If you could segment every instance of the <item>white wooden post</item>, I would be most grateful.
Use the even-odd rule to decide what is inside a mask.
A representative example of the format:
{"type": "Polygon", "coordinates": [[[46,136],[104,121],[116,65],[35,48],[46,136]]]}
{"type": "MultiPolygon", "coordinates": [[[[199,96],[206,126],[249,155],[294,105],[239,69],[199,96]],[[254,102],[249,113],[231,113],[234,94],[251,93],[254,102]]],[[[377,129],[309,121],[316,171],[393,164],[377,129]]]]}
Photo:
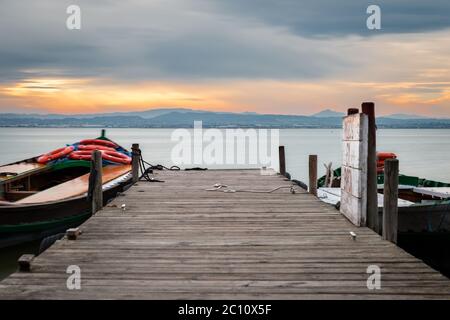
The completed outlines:
{"type": "Polygon", "coordinates": [[[357,226],[366,226],[367,216],[367,166],[368,144],[368,117],[366,114],[356,113],[345,117],[343,121],[343,158],[341,170],[341,197],[340,210],[342,214],[348,218],[351,222],[357,226]]]}

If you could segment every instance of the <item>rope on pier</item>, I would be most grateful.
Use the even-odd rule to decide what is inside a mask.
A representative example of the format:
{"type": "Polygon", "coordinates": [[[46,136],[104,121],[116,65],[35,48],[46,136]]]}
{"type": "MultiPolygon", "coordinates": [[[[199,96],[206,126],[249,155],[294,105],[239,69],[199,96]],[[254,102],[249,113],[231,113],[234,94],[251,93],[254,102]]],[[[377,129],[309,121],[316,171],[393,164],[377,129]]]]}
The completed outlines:
{"type": "MultiPolygon", "coordinates": [[[[167,167],[161,164],[153,165],[143,159],[141,150],[139,148],[137,151],[138,153],[140,170],[142,174],[139,178],[139,180],[145,179],[146,181],[153,182],[163,182],[165,181],[155,179],[155,178],[148,176],[153,173],[153,170],[160,170],[179,171],[181,170],[179,166],[174,165],[170,167],[167,167]]],[[[208,169],[206,168],[195,167],[193,168],[187,168],[184,170],[189,171],[193,171],[191,170],[199,171],[203,171],[208,169]]]]}
{"type": "Polygon", "coordinates": [[[289,188],[291,193],[294,194],[296,193],[294,186],[291,185],[287,186],[280,186],[275,188],[271,190],[255,190],[235,189],[231,189],[226,185],[218,184],[214,184],[213,188],[207,189],[204,190],[207,191],[220,191],[226,193],[244,192],[251,193],[272,193],[278,190],[285,188],[289,188]]]}

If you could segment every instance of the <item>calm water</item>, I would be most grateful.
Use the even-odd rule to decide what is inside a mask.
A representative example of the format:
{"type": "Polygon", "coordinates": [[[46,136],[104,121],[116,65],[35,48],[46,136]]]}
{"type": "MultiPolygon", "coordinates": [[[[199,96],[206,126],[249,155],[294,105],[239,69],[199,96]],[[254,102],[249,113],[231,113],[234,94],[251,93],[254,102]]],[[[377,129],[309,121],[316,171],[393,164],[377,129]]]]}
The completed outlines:
{"type": "MultiPolygon", "coordinates": [[[[401,173],[418,176],[445,182],[450,182],[450,130],[442,129],[419,130],[413,129],[402,130],[390,129],[378,130],[377,137],[378,151],[395,152],[400,160],[400,169],[401,173]]],[[[4,164],[35,156],[43,153],[80,140],[99,136],[100,129],[95,128],[0,128],[0,164],[4,164]]],[[[331,129],[282,129],[280,133],[280,143],[286,146],[286,165],[293,178],[307,182],[308,154],[317,154],[321,163],[333,162],[333,169],[341,165],[341,130],[331,129]]],[[[139,143],[143,152],[144,159],[154,164],[173,165],[170,160],[172,148],[176,143],[171,141],[172,129],[107,129],[107,136],[128,149],[134,143],[139,143]]],[[[33,243],[7,249],[0,249],[0,279],[10,273],[14,271],[17,258],[23,253],[35,252],[39,244],[33,243]]],[[[325,170],[323,166],[319,164],[319,175],[323,174],[325,170]]],[[[209,168],[230,166],[216,166],[209,166],[209,168]]]]}
{"type": "MultiPolygon", "coordinates": [[[[405,130],[386,129],[378,131],[377,136],[378,151],[395,152],[400,160],[400,171],[405,174],[415,175],[445,182],[450,182],[450,170],[448,164],[450,160],[450,129],[409,129],[405,130]]],[[[82,139],[99,136],[100,129],[95,128],[0,128],[0,164],[4,164],[41,154],[45,152],[82,139]]],[[[280,143],[286,146],[286,155],[287,169],[295,179],[307,181],[308,154],[317,154],[321,163],[333,162],[333,168],[340,166],[341,160],[341,130],[331,129],[282,129],[280,133],[280,143]]],[[[172,129],[107,129],[107,136],[128,149],[132,143],[139,143],[144,154],[144,158],[153,164],[171,165],[171,149],[177,143],[171,141],[172,129]]],[[[210,165],[209,168],[220,167],[231,167],[224,165],[210,165]]],[[[320,164],[318,173],[324,173],[325,169],[320,164]]]]}

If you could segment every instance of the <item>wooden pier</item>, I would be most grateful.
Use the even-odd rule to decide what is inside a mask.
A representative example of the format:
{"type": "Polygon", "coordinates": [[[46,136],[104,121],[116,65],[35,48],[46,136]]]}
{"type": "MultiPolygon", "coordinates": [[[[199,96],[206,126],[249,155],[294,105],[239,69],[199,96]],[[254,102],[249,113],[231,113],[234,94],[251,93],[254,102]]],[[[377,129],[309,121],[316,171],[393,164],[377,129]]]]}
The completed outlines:
{"type": "Polygon", "coordinates": [[[366,227],[356,227],[337,210],[295,185],[295,193],[291,192],[292,182],[277,174],[263,174],[258,170],[208,170],[204,171],[156,171],[154,177],[165,182],[139,182],[100,211],[81,226],[82,233],[74,240],[62,239],[32,261],[31,271],[15,273],[0,283],[0,299],[365,299],[450,298],[450,281],[434,270],[366,227]],[[68,290],[67,285],[67,268],[72,265],[80,266],[81,274],[81,289],[68,290]],[[371,275],[367,270],[371,264],[381,268],[381,289],[369,289],[366,282],[371,275]],[[229,187],[217,188],[216,183],[229,187]],[[231,189],[238,192],[222,192],[231,189]]]}

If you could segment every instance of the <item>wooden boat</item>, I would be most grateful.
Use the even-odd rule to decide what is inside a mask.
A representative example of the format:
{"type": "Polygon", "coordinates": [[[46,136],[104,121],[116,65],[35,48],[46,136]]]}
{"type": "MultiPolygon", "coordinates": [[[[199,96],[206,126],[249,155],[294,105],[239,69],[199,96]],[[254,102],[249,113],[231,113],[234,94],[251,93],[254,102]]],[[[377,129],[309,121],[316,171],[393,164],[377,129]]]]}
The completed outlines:
{"type": "MultiPolygon", "coordinates": [[[[38,163],[42,156],[40,156],[20,161],[0,167],[0,247],[5,247],[28,241],[39,239],[60,232],[64,232],[67,228],[79,225],[91,216],[91,205],[88,198],[89,175],[91,163],[88,159],[84,160],[73,160],[67,155],[45,163],[38,163]]],[[[114,163],[103,158],[103,197],[104,205],[110,200],[129,186],[131,182],[131,165],[126,163],[114,163]]],[[[108,141],[116,145],[116,151],[124,156],[130,156],[129,152],[108,139],[103,135],[96,140],[108,141]]],[[[79,142],[72,145],[75,152],[81,144],[79,142]]]]}
{"type": "MultiPolygon", "coordinates": [[[[417,177],[400,174],[399,179],[398,224],[398,233],[450,233],[450,184],[442,182],[425,179],[417,177]]],[[[333,179],[326,186],[326,179],[325,175],[318,180],[318,195],[321,200],[328,203],[336,205],[340,200],[340,187],[341,167],[333,171],[333,179]]],[[[378,188],[378,209],[380,222],[382,218],[383,202],[384,174],[381,171],[377,176],[378,188]]]]}

